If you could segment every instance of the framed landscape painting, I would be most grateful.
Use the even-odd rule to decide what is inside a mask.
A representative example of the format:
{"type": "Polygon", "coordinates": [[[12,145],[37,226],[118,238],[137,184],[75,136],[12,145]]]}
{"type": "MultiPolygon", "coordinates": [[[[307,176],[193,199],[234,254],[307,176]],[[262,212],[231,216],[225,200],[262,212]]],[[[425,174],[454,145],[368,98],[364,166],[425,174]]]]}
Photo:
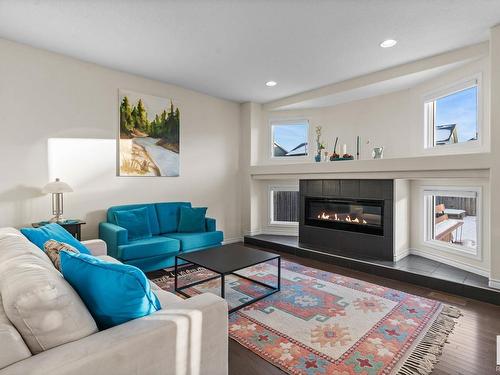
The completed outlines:
{"type": "Polygon", "coordinates": [[[118,153],[119,157],[118,176],[165,176],[172,177],[179,176],[180,111],[174,100],[119,89],[119,132],[118,153]]]}

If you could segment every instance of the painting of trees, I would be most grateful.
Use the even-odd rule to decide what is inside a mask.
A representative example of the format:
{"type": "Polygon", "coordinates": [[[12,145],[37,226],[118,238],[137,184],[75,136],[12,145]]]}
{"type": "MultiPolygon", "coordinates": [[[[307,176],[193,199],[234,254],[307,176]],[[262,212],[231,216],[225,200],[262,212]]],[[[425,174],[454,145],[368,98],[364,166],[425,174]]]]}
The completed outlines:
{"type": "Polygon", "coordinates": [[[178,175],[178,164],[180,125],[180,110],[172,100],[129,92],[128,94],[120,92],[119,116],[120,148],[120,175],[143,175],[174,176],[178,175]]]}
{"type": "Polygon", "coordinates": [[[180,120],[180,110],[175,106],[171,100],[167,111],[166,109],[159,114],[154,114],[154,119],[151,121],[148,120],[148,112],[141,98],[136,105],[131,106],[128,97],[124,96],[121,102],[120,109],[120,132],[122,137],[147,136],[160,139],[165,143],[174,144],[179,144],[180,120]]]}

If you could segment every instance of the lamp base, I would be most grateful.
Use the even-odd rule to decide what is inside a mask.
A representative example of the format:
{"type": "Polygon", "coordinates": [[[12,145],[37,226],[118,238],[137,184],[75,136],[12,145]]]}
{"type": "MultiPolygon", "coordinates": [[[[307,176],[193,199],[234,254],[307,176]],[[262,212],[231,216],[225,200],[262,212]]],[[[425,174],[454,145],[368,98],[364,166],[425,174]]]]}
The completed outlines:
{"type": "Polygon", "coordinates": [[[66,220],[62,215],[58,215],[53,217],[48,221],[51,223],[60,223],[66,221],[66,220]]]}

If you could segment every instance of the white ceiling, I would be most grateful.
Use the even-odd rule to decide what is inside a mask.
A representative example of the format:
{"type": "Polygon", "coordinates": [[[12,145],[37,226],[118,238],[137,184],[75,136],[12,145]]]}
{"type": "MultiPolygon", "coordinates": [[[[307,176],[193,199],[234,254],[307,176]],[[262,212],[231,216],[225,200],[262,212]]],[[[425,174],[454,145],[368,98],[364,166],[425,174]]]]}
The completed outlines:
{"type": "Polygon", "coordinates": [[[284,0],[269,1],[261,0],[181,0],[177,1],[129,0],[0,0],[0,37],[60,53],[116,69],[167,82],[231,100],[265,102],[457,48],[487,40],[490,27],[500,22],[500,0],[358,0],[354,1],[284,0]],[[381,49],[378,44],[386,38],[395,38],[400,42],[393,49],[381,49]],[[267,80],[275,80],[279,84],[272,88],[264,86],[267,80]]]}
{"type": "Polygon", "coordinates": [[[465,60],[410,74],[403,75],[398,77],[363,86],[354,89],[337,92],[333,94],[321,96],[317,98],[294,102],[293,104],[286,105],[275,108],[274,110],[289,110],[311,108],[317,108],[331,106],[390,93],[407,89],[414,87],[419,84],[430,80],[459,67],[470,61],[465,60]]]}

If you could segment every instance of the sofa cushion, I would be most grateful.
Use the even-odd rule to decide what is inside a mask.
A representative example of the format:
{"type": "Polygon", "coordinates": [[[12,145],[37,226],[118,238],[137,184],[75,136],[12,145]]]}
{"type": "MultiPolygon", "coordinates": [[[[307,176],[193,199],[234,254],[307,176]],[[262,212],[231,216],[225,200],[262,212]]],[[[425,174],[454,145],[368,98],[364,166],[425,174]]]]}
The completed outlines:
{"type": "Polygon", "coordinates": [[[180,247],[179,241],[159,236],[154,236],[150,238],[137,240],[129,242],[127,245],[122,245],[118,246],[118,258],[123,261],[150,257],[175,253],[179,251],[180,247]]]}
{"type": "Polygon", "coordinates": [[[205,219],[207,207],[192,208],[193,207],[180,207],[180,215],[178,228],[177,232],[182,233],[197,233],[206,231],[206,224],[205,219]]]}
{"type": "Polygon", "coordinates": [[[178,227],[180,211],[180,207],[191,207],[191,202],[165,202],[155,204],[160,228],[160,233],[167,233],[176,232],[178,227]]]}
{"type": "Polygon", "coordinates": [[[32,353],[35,354],[69,342],[75,341],[97,332],[97,327],[95,322],[78,295],[56,269],[49,263],[29,254],[24,254],[0,263],[0,290],[6,315],[23,338],[32,353]]]}
{"type": "Polygon", "coordinates": [[[54,240],[66,243],[76,248],[80,253],[90,254],[90,251],[79,241],[67,231],[63,227],[56,223],[51,223],[38,228],[22,228],[21,233],[25,236],[38,247],[44,251],[44,244],[49,240],[54,240]]]}
{"type": "Polygon", "coordinates": [[[95,257],[84,254],[77,254],[61,252],[61,264],[63,275],[77,291],[95,318],[100,328],[105,329],[124,323],[130,320],[146,316],[161,309],[161,305],[157,297],[152,291],[148,280],[141,270],[133,266],[108,262],[95,257]]]}
{"type": "Polygon", "coordinates": [[[36,257],[50,265],[51,261],[46,254],[30,241],[16,229],[12,228],[0,228],[0,265],[12,258],[22,255],[28,255],[36,257]]]}
{"type": "Polygon", "coordinates": [[[152,235],[159,235],[160,231],[158,220],[156,212],[155,204],[131,204],[129,205],[123,205],[110,207],[107,212],[107,221],[113,224],[118,225],[116,221],[114,213],[117,211],[123,211],[145,207],[147,208],[148,212],[149,222],[152,235]]]}
{"type": "Polygon", "coordinates": [[[0,295],[0,341],[1,345],[0,356],[0,369],[1,369],[11,364],[27,358],[31,356],[31,353],[17,330],[8,319],[3,308],[2,300],[0,295]]]}
{"type": "Polygon", "coordinates": [[[152,236],[151,229],[149,221],[149,216],[147,207],[143,207],[141,208],[133,209],[129,210],[117,211],[114,212],[116,222],[118,226],[125,228],[128,232],[128,240],[134,240],[146,238],[150,238],[152,236]]]}
{"type": "Polygon", "coordinates": [[[165,237],[175,239],[180,241],[181,247],[181,251],[187,251],[192,249],[196,249],[206,247],[215,246],[219,244],[223,241],[223,231],[215,231],[213,232],[189,233],[173,233],[162,235],[165,237]]]}
{"type": "Polygon", "coordinates": [[[170,306],[177,304],[182,304],[183,300],[183,299],[172,293],[166,291],[156,286],[156,284],[152,283],[152,288],[154,292],[157,296],[160,303],[163,309],[167,309],[170,306]]]}

